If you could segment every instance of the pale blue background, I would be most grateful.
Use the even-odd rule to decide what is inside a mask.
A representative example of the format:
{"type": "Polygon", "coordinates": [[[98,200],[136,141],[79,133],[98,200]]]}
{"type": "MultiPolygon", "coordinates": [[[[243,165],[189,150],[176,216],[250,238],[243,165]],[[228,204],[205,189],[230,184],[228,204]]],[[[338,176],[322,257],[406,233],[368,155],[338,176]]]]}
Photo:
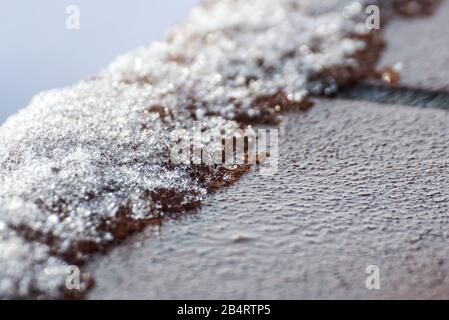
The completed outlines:
{"type": "Polygon", "coordinates": [[[184,17],[188,11],[199,0],[117,0],[113,1],[101,0],[38,0],[0,0],[0,123],[17,110],[27,105],[33,95],[41,91],[67,85],[98,72],[107,65],[118,55],[155,40],[160,39],[167,28],[184,17]],[[78,5],[80,9],[81,29],[76,31],[65,29],[66,16],[65,11],[66,5],[78,5]]]}

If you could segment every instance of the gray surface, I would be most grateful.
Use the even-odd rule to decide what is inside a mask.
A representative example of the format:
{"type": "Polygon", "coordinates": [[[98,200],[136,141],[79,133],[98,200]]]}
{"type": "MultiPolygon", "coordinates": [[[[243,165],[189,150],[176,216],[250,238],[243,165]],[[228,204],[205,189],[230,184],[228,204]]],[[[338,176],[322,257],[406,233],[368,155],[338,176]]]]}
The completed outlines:
{"type": "Polygon", "coordinates": [[[88,298],[187,298],[192,299],[233,298],[449,298],[449,249],[447,245],[449,236],[449,169],[448,157],[449,143],[449,115],[446,111],[381,105],[363,102],[322,101],[306,114],[288,115],[280,145],[280,172],[269,178],[251,172],[234,186],[211,197],[209,202],[199,213],[168,221],[159,229],[150,229],[114,249],[106,256],[100,256],[87,267],[97,279],[97,285],[88,298]],[[370,291],[365,288],[365,267],[371,264],[379,265],[381,273],[381,291],[370,291]]]}
{"type": "Polygon", "coordinates": [[[438,109],[449,110],[449,91],[436,91],[421,89],[417,89],[401,86],[386,86],[382,84],[375,84],[363,83],[341,91],[336,95],[340,98],[354,100],[362,100],[388,104],[392,104],[410,106],[422,108],[434,108],[438,109]]]}
{"type": "Polygon", "coordinates": [[[449,34],[447,24],[449,20],[449,1],[443,0],[441,5],[433,16],[420,18],[408,19],[396,19],[390,22],[385,31],[385,36],[388,46],[379,65],[383,66],[388,65],[393,65],[398,62],[402,62],[404,67],[401,73],[401,79],[400,84],[410,86],[421,89],[438,90],[449,90],[449,34]]]}

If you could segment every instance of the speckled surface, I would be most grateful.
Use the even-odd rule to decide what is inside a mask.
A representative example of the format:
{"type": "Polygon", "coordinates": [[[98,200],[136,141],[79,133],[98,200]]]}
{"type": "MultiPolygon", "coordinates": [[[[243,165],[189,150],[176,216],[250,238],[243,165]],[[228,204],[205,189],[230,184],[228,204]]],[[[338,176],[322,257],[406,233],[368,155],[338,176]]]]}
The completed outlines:
{"type": "MultiPolygon", "coordinates": [[[[85,262],[93,252],[100,251],[168,214],[196,208],[211,189],[234,182],[247,169],[230,161],[222,163],[222,130],[230,139],[240,123],[277,123],[281,111],[309,108],[309,95],[336,93],[339,84],[358,79],[372,68],[382,47],[378,43],[379,34],[366,28],[362,4],[356,3],[345,9],[331,1],[325,13],[311,15],[294,1],[262,0],[249,3],[243,0],[222,0],[208,2],[193,8],[186,20],[170,30],[163,41],[156,42],[119,57],[100,74],[71,86],[38,94],[27,107],[9,118],[0,128],[0,224],[4,225],[1,237],[12,241],[0,241],[0,249],[9,253],[0,259],[0,298],[57,298],[65,286],[62,276],[48,286],[39,282],[41,269],[25,268],[30,272],[17,272],[23,264],[22,257],[29,257],[28,265],[57,257],[67,264],[85,262]],[[201,154],[190,157],[190,146],[194,149],[207,148],[209,155],[201,154]],[[26,246],[22,239],[41,244],[42,250],[36,253],[33,246],[26,246]],[[182,155],[175,151],[182,143],[187,151],[182,155]],[[180,137],[192,134],[192,138],[179,142],[180,137]]],[[[54,267],[62,268],[58,260],[54,267]]]]}
{"type": "MultiPolygon", "coordinates": [[[[382,48],[379,33],[366,28],[362,2],[355,2],[343,8],[350,0],[326,1],[329,6],[323,13],[310,12],[297,1],[259,0],[249,3],[243,0],[208,1],[192,9],[186,20],[170,30],[163,41],[156,42],[119,57],[101,73],[71,86],[38,94],[27,107],[8,119],[0,128],[0,222],[3,226],[3,237],[14,241],[0,241],[0,250],[11,252],[0,260],[0,298],[58,298],[66,286],[61,276],[49,286],[39,282],[41,270],[27,269],[29,273],[17,272],[23,264],[22,257],[29,257],[28,265],[57,257],[62,259],[54,267],[87,261],[92,253],[101,251],[167,215],[197,208],[209,191],[235,182],[246,169],[244,165],[222,160],[222,130],[230,139],[240,124],[278,123],[281,112],[310,108],[309,98],[313,95],[330,95],[336,92],[339,84],[350,83],[371,72],[382,48]],[[36,253],[33,246],[26,246],[22,239],[41,244],[42,250],[36,253]],[[190,158],[190,146],[195,150],[207,147],[208,155],[198,153],[190,158]],[[190,139],[178,140],[194,132],[201,133],[190,139]],[[180,145],[184,145],[185,154],[179,155],[180,145]]],[[[88,288],[80,288],[80,296],[88,288]]]]}
{"type": "Polygon", "coordinates": [[[449,20],[449,1],[443,0],[441,5],[438,7],[433,16],[410,19],[400,18],[392,20],[385,29],[385,38],[388,44],[383,57],[380,62],[380,66],[393,65],[399,62],[403,65],[400,84],[422,89],[437,90],[449,90],[449,34],[447,24],[449,20]]]}
{"type": "MultiPolygon", "coordinates": [[[[76,85],[39,94],[26,109],[11,117],[0,129],[0,250],[0,298],[59,298],[65,293],[62,270],[72,263],[90,262],[93,252],[105,250],[145,226],[163,221],[162,234],[134,240],[110,254],[112,273],[94,267],[101,257],[88,267],[98,276],[98,290],[104,298],[116,294],[109,275],[133,272],[121,293],[124,297],[133,297],[134,292],[149,298],[228,298],[262,298],[365,297],[362,293],[365,265],[378,264],[390,288],[383,289],[381,297],[421,296],[411,284],[425,289],[425,295],[440,297],[446,280],[444,250],[436,239],[445,239],[447,194],[447,113],[435,110],[422,111],[338,101],[317,103],[317,108],[306,115],[289,115],[285,123],[281,153],[281,171],[270,179],[253,173],[235,187],[210,198],[210,192],[236,181],[247,168],[238,167],[176,165],[169,160],[173,131],[201,129],[190,121],[198,119],[217,132],[246,123],[277,124],[282,111],[308,109],[310,96],[335,94],[339,85],[349,84],[371,73],[382,46],[378,33],[366,29],[362,3],[356,2],[343,9],[348,0],[327,1],[325,5],[300,7],[296,1],[259,0],[255,4],[240,0],[206,2],[192,11],[186,21],[174,27],[164,40],[119,57],[103,72],[76,85]],[[208,216],[204,221],[189,221],[193,216],[167,221],[166,215],[196,208],[206,199],[212,200],[197,217],[208,216]],[[144,250],[135,257],[129,246],[143,246],[144,250]],[[406,267],[407,282],[397,266],[406,267]]],[[[211,135],[193,140],[194,148],[212,143],[211,135]]],[[[88,289],[91,278],[82,276],[89,281],[80,288],[79,297],[88,289]]]]}
{"type": "Polygon", "coordinates": [[[306,114],[287,115],[280,143],[280,165],[278,174],[264,178],[256,173],[245,176],[237,184],[210,197],[200,212],[175,220],[168,220],[159,228],[150,229],[111,251],[107,256],[98,256],[89,266],[98,283],[88,297],[92,299],[124,298],[151,299],[162,298],[219,299],[312,298],[448,298],[449,278],[449,193],[449,113],[442,110],[428,110],[355,101],[322,100],[306,114]],[[380,268],[381,290],[373,291],[365,289],[365,268],[372,263],[380,268]]]}

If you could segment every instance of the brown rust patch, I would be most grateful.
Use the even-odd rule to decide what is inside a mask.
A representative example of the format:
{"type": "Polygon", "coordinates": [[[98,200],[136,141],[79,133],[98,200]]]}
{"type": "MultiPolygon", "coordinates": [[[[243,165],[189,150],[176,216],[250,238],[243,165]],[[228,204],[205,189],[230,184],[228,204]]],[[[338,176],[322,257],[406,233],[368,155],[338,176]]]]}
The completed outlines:
{"type": "Polygon", "coordinates": [[[436,9],[441,2],[441,0],[396,0],[393,5],[396,12],[402,16],[407,17],[425,16],[433,14],[436,9]]]}

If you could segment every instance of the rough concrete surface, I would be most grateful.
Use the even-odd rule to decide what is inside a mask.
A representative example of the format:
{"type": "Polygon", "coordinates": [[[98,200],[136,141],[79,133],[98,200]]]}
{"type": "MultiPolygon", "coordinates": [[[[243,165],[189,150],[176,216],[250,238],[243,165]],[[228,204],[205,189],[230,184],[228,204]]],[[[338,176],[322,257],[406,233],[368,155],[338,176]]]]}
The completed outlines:
{"type": "Polygon", "coordinates": [[[449,90],[449,34],[447,24],[449,20],[449,1],[443,0],[441,5],[437,9],[434,15],[430,17],[412,18],[398,18],[391,21],[385,29],[385,37],[388,44],[383,57],[380,62],[380,66],[391,66],[399,62],[403,65],[400,84],[422,89],[437,90],[449,90]]]}
{"type": "MultiPolygon", "coordinates": [[[[394,20],[385,31],[388,48],[378,66],[403,66],[401,83],[389,86],[367,82],[345,92],[335,100],[319,100],[309,112],[285,114],[281,129],[279,172],[271,176],[261,176],[255,169],[232,186],[207,197],[207,202],[197,211],[164,220],[161,226],[153,226],[129,239],[103,256],[97,255],[82,269],[93,274],[97,284],[87,298],[156,299],[270,299],[357,298],[362,299],[383,298],[449,298],[448,242],[449,238],[449,112],[449,75],[446,65],[449,55],[445,24],[449,15],[449,5],[446,0],[433,17],[394,20]],[[366,270],[372,264],[380,269],[381,287],[377,290],[367,290],[365,283],[367,276],[366,270]]],[[[21,250],[16,256],[5,255],[4,263],[12,275],[33,285],[37,281],[22,276],[11,262],[11,256],[19,263],[30,256],[27,250],[21,250]]],[[[119,127],[107,113],[100,113],[100,122],[107,125],[106,138],[119,127]]],[[[159,77],[169,82],[179,77],[169,69],[159,77]]],[[[59,167],[48,165],[44,176],[61,173],[59,167]]],[[[161,70],[159,64],[143,56],[149,64],[145,70],[161,70]]],[[[51,197],[55,185],[36,183],[40,194],[47,186],[51,197]]],[[[302,86],[305,82],[285,79],[287,75],[278,76],[279,81],[302,86]]],[[[51,229],[58,217],[42,216],[51,229]]],[[[188,73],[200,79],[214,80],[201,74],[194,69],[188,73]]],[[[142,150],[154,157],[160,158],[152,149],[141,144],[142,150]]],[[[80,233],[86,231],[93,223],[77,224],[80,233]]],[[[28,215],[37,229],[42,225],[35,215],[28,215]]],[[[153,176],[167,183],[160,170],[153,170],[153,176]]],[[[13,285],[4,282],[0,286],[8,295],[13,285]]],[[[5,231],[13,221],[8,219],[8,225],[0,220],[0,231],[5,231]]],[[[115,240],[109,235],[101,235],[97,242],[115,240]]],[[[25,248],[21,242],[14,242],[6,248],[25,248]]],[[[222,106],[228,97],[223,96],[225,100],[206,104],[210,106],[222,106]]],[[[199,62],[200,69],[207,75],[211,69],[199,62]]],[[[142,70],[141,65],[130,62],[137,74],[142,70]]],[[[20,186],[20,180],[11,177],[11,186],[20,186]]],[[[148,108],[129,100],[132,108],[148,108]]],[[[111,175],[116,175],[129,182],[123,174],[110,170],[111,175]]],[[[10,124],[10,132],[16,136],[18,127],[10,124]]],[[[64,240],[79,239],[65,232],[64,240]]],[[[55,251],[43,251],[44,258],[49,258],[55,251]]],[[[16,236],[17,231],[8,229],[7,237],[16,236]]],[[[173,91],[173,103],[178,100],[179,91],[173,91]]],[[[139,97],[144,90],[132,93],[132,98],[139,97]]],[[[3,188],[13,196],[17,193],[11,188],[3,188]]],[[[29,179],[21,179],[27,191],[29,179]]],[[[110,102],[105,100],[103,106],[108,111],[110,102]]],[[[60,285],[59,281],[50,287],[57,290],[60,285]]],[[[21,296],[37,291],[30,285],[30,290],[21,296]]],[[[118,150],[114,155],[124,156],[123,150],[118,150]]],[[[100,188],[107,196],[111,189],[100,188]]],[[[68,227],[71,231],[74,224],[68,219],[68,227]]],[[[66,187],[70,194],[78,188],[66,187]]],[[[17,152],[17,145],[12,145],[11,152],[17,152]]],[[[205,87],[215,88],[216,84],[212,82],[205,87]]],[[[284,49],[290,42],[286,35],[284,49]]],[[[160,93],[166,97],[164,84],[160,93]]],[[[51,213],[52,206],[42,206],[51,213]]],[[[274,34],[273,44],[280,41],[274,34]]],[[[125,76],[122,85],[129,85],[125,76]]],[[[140,182],[140,175],[132,175],[140,182]]],[[[252,110],[251,99],[247,107],[252,110]]],[[[72,142],[73,133],[67,135],[72,142]]],[[[32,149],[37,145],[31,140],[32,149]]],[[[337,39],[330,42],[340,44],[337,39]]]]}
{"type": "Polygon", "coordinates": [[[153,228],[129,240],[87,266],[97,279],[97,285],[89,295],[91,299],[126,298],[252,299],[373,298],[448,298],[449,278],[449,192],[449,113],[442,110],[413,108],[356,101],[322,100],[308,112],[287,115],[281,132],[279,172],[271,177],[264,177],[255,172],[248,174],[235,185],[210,197],[208,202],[199,212],[174,220],[168,220],[159,228],[153,228]],[[365,269],[369,264],[380,267],[381,290],[367,290],[365,269]]]}

